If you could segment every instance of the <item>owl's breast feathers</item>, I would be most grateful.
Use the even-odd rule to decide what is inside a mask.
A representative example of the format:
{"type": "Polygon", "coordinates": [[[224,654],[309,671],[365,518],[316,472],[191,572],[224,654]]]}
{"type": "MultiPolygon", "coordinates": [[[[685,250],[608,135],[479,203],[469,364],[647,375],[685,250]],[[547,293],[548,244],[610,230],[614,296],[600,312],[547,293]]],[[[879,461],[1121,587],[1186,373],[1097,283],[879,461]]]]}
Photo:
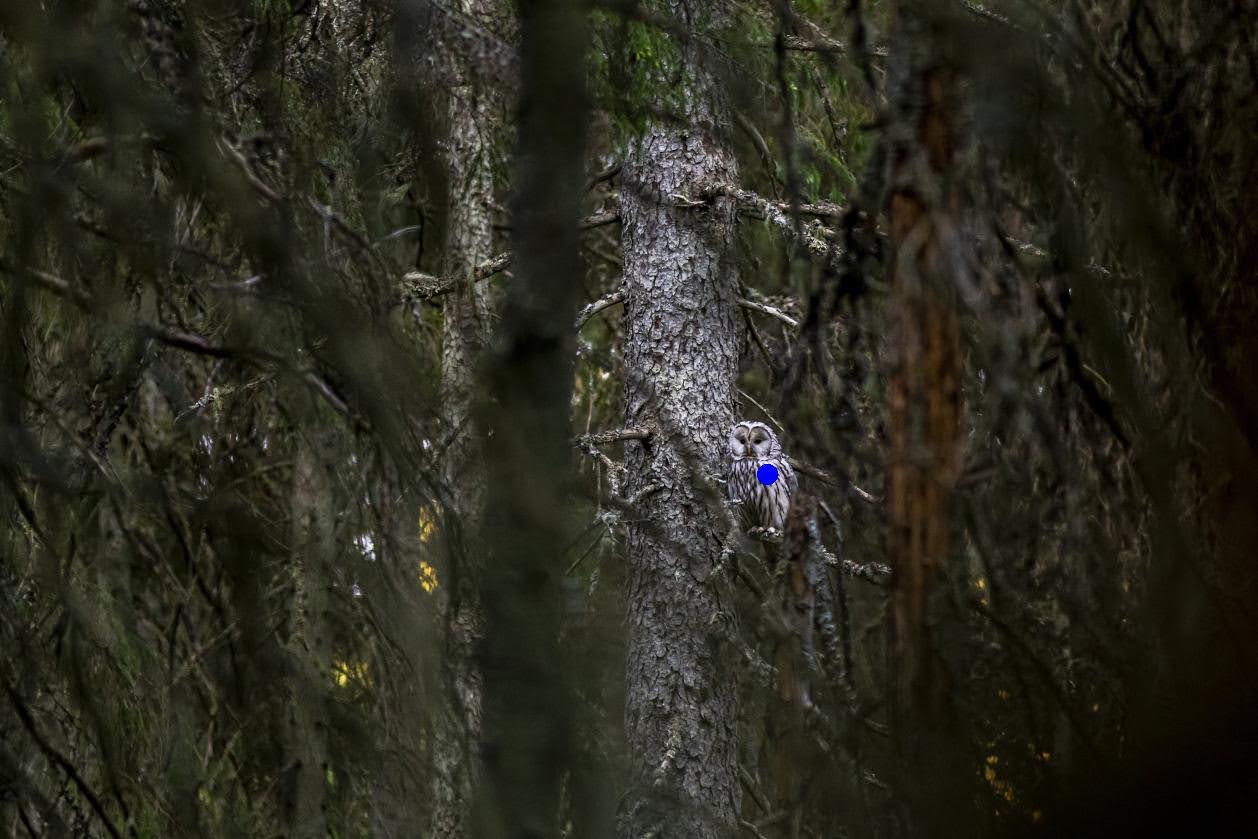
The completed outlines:
{"type": "Polygon", "coordinates": [[[747,527],[770,527],[780,530],[784,529],[791,498],[797,484],[797,480],[788,462],[783,458],[765,458],[743,457],[731,461],[727,485],[728,495],[731,501],[740,504],[742,517],[747,527]],[[758,469],[765,464],[771,465],[777,470],[778,478],[769,485],[762,484],[757,476],[758,469]]]}

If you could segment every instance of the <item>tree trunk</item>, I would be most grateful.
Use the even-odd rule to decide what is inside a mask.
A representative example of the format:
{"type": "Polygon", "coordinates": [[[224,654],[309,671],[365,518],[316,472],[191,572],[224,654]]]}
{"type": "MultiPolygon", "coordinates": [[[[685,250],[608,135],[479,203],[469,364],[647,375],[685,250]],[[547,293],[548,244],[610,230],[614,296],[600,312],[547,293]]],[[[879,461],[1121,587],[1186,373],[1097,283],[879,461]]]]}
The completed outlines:
{"type": "Polygon", "coordinates": [[[764,829],[770,839],[796,839],[802,835],[804,789],[807,781],[806,769],[812,764],[807,726],[807,711],[812,707],[811,670],[814,650],[813,640],[817,600],[811,564],[814,560],[809,530],[810,519],[815,515],[815,500],[806,493],[798,491],[792,500],[779,560],[784,565],[775,576],[771,629],[773,641],[773,684],[765,715],[765,768],[767,776],[767,795],[773,812],[782,816],[764,829]]]}
{"type": "Polygon", "coordinates": [[[290,836],[301,838],[327,836],[326,799],[329,719],[326,710],[326,691],[333,659],[327,623],[327,590],[334,545],[334,515],[327,502],[329,497],[327,469],[309,440],[300,441],[295,457],[292,499],[292,538],[294,585],[288,653],[295,672],[296,689],[289,698],[288,706],[286,754],[293,760],[286,778],[285,799],[290,836]]]}
{"type": "Polygon", "coordinates": [[[485,530],[493,567],[480,580],[487,628],[484,647],[485,703],[483,743],[484,775],[477,798],[476,831],[484,839],[540,837],[558,835],[561,772],[571,767],[573,692],[559,646],[562,556],[569,541],[570,408],[573,390],[575,336],[572,325],[583,274],[579,220],[584,178],[586,107],[585,84],[586,8],[573,0],[525,0],[521,5],[519,128],[512,207],[515,278],[509,287],[483,387],[480,416],[485,435],[489,479],[485,530]]]}
{"type": "MultiPolygon", "coordinates": [[[[443,706],[435,722],[432,835],[457,839],[467,834],[481,728],[482,678],[474,656],[483,634],[484,617],[479,592],[483,547],[476,535],[484,513],[485,479],[483,456],[472,421],[472,404],[478,383],[476,368],[488,334],[491,305],[489,285],[470,281],[476,265],[490,257],[493,244],[490,212],[493,196],[492,164],[497,104],[487,85],[457,52],[450,49],[447,153],[448,159],[447,231],[444,275],[465,279],[443,298],[441,403],[444,429],[450,440],[443,471],[448,496],[443,518],[448,560],[439,594],[446,632],[442,688],[443,706]]],[[[464,11],[475,14],[484,0],[469,0],[464,11]]]]}
{"type": "Polygon", "coordinates": [[[890,456],[887,470],[890,555],[893,569],[892,616],[893,660],[889,672],[896,675],[896,711],[918,722],[939,716],[944,699],[941,668],[932,643],[927,611],[932,591],[950,547],[950,494],[960,466],[960,362],[959,331],[954,303],[957,232],[955,227],[956,193],[950,181],[955,142],[951,70],[919,54],[925,51],[913,14],[900,13],[900,46],[910,54],[902,56],[891,162],[892,169],[887,211],[890,230],[889,281],[891,292],[891,334],[888,384],[890,456]]]}
{"type": "Polygon", "coordinates": [[[739,349],[736,310],[737,270],[732,251],[735,207],[727,197],[701,208],[675,207],[671,196],[693,192],[704,182],[736,182],[736,163],[728,144],[722,93],[690,47],[686,75],[685,124],[653,125],[635,143],[624,167],[622,194],[625,306],[626,424],[655,424],[660,432],[648,441],[627,443],[627,496],[658,486],[638,499],[639,510],[630,518],[628,549],[630,568],[625,723],[632,773],[623,826],[625,836],[718,837],[732,834],[740,808],[737,765],[735,670],[722,646],[728,632],[712,573],[724,527],[711,510],[704,481],[723,472],[725,441],[731,423],[739,349]]]}
{"type": "Polygon", "coordinates": [[[951,547],[951,496],[961,465],[960,339],[956,307],[957,272],[966,264],[960,256],[954,162],[957,147],[954,73],[932,38],[925,9],[898,9],[892,79],[895,114],[890,130],[890,180],[886,210],[889,226],[890,337],[888,346],[889,460],[887,466],[888,549],[893,570],[888,668],[895,731],[909,777],[925,777],[928,783],[906,782],[901,797],[926,828],[946,824],[949,810],[965,798],[958,786],[964,772],[954,765],[959,755],[949,737],[951,721],[947,676],[934,633],[936,589],[951,547]]]}

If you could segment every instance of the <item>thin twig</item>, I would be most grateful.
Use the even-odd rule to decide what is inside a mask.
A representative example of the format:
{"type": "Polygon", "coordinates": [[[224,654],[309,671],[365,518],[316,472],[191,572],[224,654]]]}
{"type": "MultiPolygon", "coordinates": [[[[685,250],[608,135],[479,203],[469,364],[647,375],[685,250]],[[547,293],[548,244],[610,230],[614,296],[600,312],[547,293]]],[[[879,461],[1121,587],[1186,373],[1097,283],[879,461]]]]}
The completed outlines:
{"type": "Polygon", "coordinates": [[[736,388],[737,392],[758,408],[781,432],[785,433],[785,428],[768,410],[768,409],[749,394],[740,388],[736,388]]]}
{"type": "MultiPolygon", "coordinates": [[[[442,277],[415,271],[404,274],[401,279],[401,295],[403,302],[413,302],[427,300],[450,292],[460,284],[462,277],[442,277]]],[[[475,267],[470,276],[471,283],[478,283],[506,270],[511,264],[513,257],[511,252],[507,251],[485,261],[475,267]]],[[[618,211],[606,211],[590,215],[581,222],[583,231],[616,223],[621,219],[618,211]]]]}
{"type": "MultiPolygon", "coordinates": [[[[595,314],[625,301],[627,292],[622,288],[607,295],[589,304],[579,312],[573,327],[579,331],[595,314]]],[[[799,322],[781,310],[766,304],[740,297],[738,301],[739,305],[749,310],[756,311],[778,319],[792,328],[799,328],[799,322]]],[[[421,289],[417,286],[415,292],[409,296],[414,299],[426,299],[446,292],[450,288],[436,284],[448,282],[424,275],[407,274],[407,278],[423,276],[425,282],[435,283],[421,289]]]]}
{"type": "Polygon", "coordinates": [[[28,707],[12,686],[5,684],[11,702],[20,720],[30,736],[49,761],[59,767],[87,800],[92,809],[110,835],[116,839],[121,839],[121,834],[109,817],[100,799],[95,792],[86,782],[75,766],[44,737],[38,729],[28,707]]]}
{"type": "MultiPolygon", "coordinates": [[[[26,269],[25,274],[38,285],[45,289],[70,300],[78,307],[86,310],[90,306],[91,296],[85,291],[72,285],[67,281],[52,274],[36,269],[26,269]]],[[[0,262],[0,269],[12,272],[0,262]]]]}
{"type": "Polygon", "coordinates": [[[225,140],[220,140],[219,145],[220,150],[237,165],[244,175],[249,185],[270,204],[281,204],[284,198],[281,194],[261,180],[255,173],[247,160],[241,152],[225,140]]]}
{"type": "Polygon", "coordinates": [[[845,558],[841,559],[834,556],[820,541],[819,536],[814,544],[817,551],[827,565],[837,568],[845,574],[863,579],[869,582],[884,586],[888,584],[892,573],[890,567],[881,563],[871,562],[862,564],[845,558]]]}
{"type": "Polygon", "coordinates": [[[604,169],[592,176],[587,182],[586,187],[586,191],[590,190],[599,183],[613,179],[621,170],[621,162],[614,162],[604,169]]]}
{"type": "Polygon", "coordinates": [[[739,304],[745,308],[763,313],[778,319],[792,328],[799,328],[799,322],[779,309],[771,306],[744,298],[739,298],[739,304]]]}
{"type": "Polygon", "coordinates": [[[745,765],[740,762],[738,766],[740,781],[745,789],[764,813],[768,814],[772,812],[769,802],[764,796],[755,783],[755,779],[751,775],[745,765]]]}
{"type": "MultiPolygon", "coordinates": [[[[792,459],[787,459],[794,470],[800,474],[808,476],[827,484],[838,487],[839,480],[828,472],[808,463],[792,459]]],[[[870,503],[877,503],[881,500],[878,497],[857,485],[845,476],[844,480],[851,489],[863,500],[870,503]]]]}
{"type": "Polygon", "coordinates": [[[741,827],[749,832],[758,839],[767,839],[767,837],[752,823],[745,819],[740,818],[739,823],[741,827]]]}
{"type": "Polygon", "coordinates": [[[602,311],[624,301],[625,297],[624,289],[620,289],[605,296],[589,304],[582,309],[575,320],[575,328],[578,332],[593,316],[602,311]]]}
{"type": "Polygon", "coordinates": [[[963,0],[961,5],[972,14],[976,16],[1011,28],[1020,32],[1022,28],[1013,23],[1006,17],[968,0],[963,0]]]}

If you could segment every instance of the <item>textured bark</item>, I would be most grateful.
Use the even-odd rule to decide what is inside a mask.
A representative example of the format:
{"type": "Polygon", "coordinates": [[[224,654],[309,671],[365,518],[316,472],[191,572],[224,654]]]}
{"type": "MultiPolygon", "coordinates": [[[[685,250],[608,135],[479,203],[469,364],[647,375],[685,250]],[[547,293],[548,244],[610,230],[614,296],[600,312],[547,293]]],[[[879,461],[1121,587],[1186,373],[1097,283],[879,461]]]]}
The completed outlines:
{"type": "Polygon", "coordinates": [[[708,506],[704,481],[723,472],[725,439],[732,420],[738,354],[737,271],[733,256],[735,201],[724,195],[703,208],[675,208],[670,196],[692,192],[704,182],[736,182],[736,163],[723,138],[728,135],[720,91],[692,54],[689,58],[686,125],[652,126],[634,145],[623,171],[622,203],[625,294],[626,426],[654,424],[661,432],[649,441],[627,443],[627,496],[657,484],[659,489],[642,497],[640,514],[631,519],[628,541],[630,572],[625,726],[633,766],[622,828],[625,836],[717,837],[733,833],[740,808],[737,766],[735,671],[722,650],[727,630],[712,570],[723,528],[708,506]]]}
{"type": "MultiPolygon", "coordinates": [[[[435,724],[432,835],[457,838],[466,835],[476,767],[476,753],[481,730],[482,680],[474,656],[482,635],[484,619],[478,591],[483,549],[476,536],[484,511],[485,483],[483,456],[472,421],[472,404],[476,394],[478,361],[487,339],[492,301],[490,287],[472,280],[476,266],[491,256],[493,243],[490,210],[493,194],[492,163],[497,102],[473,67],[466,66],[459,53],[451,50],[447,148],[449,178],[444,275],[461,280],[443,299],[442,404],[444,427],[450,438],[443,472],[449,494],[444,518],[449,561],[440,592],[446,634],[443,664],[443,708],[435,724]]],[[[468,14],[484,13],[485,0],[472,0],[462,5],[468,14]]]]}
{"type": "Polygon", "coordinates": [[[329,720],[326,712],[325,687],[332,657],[326,617],[326,596],[333,545],[333,513],[326,501],[330,496],[326,469],[309,442],[302,442],[295,457],[292,502],[294,577],[294,590],[289,651],[297,676],[298,690],[289,698],[286,753],[294,758],[286,778],[287,785],[285,801],[291,837],[325,837],[328,829],[325,807],[329,720]]]}

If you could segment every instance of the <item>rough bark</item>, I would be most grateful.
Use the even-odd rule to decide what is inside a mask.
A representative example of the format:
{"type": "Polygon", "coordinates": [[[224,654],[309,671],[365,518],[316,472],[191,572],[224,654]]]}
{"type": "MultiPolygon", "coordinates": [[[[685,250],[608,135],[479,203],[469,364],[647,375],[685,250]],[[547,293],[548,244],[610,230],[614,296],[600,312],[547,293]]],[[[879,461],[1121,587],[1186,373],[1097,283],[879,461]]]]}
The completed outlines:
{"type": "Polygon", "coordinates": [[[634,144],[623,171],[622,205],[625,294],[626,426],[655,425],[661,432],[649,441],[627,443],[627,496],[634,497],[652,484],[660,488],[641,497],[639,515],[632,518],[627,542],[630,566],[625,726],[631,757],[631,786],[626,800],[622,829],[625,836],[717,837],[731,835],[740,812],[734,671],[722,649],[727,630],[712,568],[719,555],[720,523],[712,513],[705,481],[723,471],[724,443],[732,418],[738,355],[737,270],[733,256],[735,200],[723,195],[704,207],[678,207],[670,196],[686,194],[705,182],[736,183],[736,162],[724,139],[728,136],[722,92],[694,54],[687,56],[685,124],[653,125],[634,144]]]}
{"type": "Polygon", "coordinates": [[[296,672],[298,689],[289,697],[286,752],[294,757],[286,777],[287,787],[285,798],[290,835],[297,837],[326,837],[328,828],[325,810],[329,726],[324,693],[332,656],[326,616],[326,593],[333,541],[334,515],[325,501],[329,498],[327,470],[310,442],[302,441],[295,457],[292,501],[293,529],[292,533],[294,586],[289,653],[296,672]]]}
{"type": "MultiPolygon", "coordinates": [[[[460,281],[443,299],[441,416],[448,441],[443,477],[449,493],[444,518],[449,561],[440,593],[446,633],[442,677],[444,704],[435,725],[432,835],[457,839],[466,835],[476,767],[476,752],[481,730],[482,680],[474,655],[483,633],[484,616],[478,590],[483,548],[476,536],[484,512],[485,482],[483,455],[472,422],[478,362],[487,339],[492,301],[490,286],[474,281],[475,268],[492,254],[491,206],[493,195],[492,161],[497,105],[496,98],[458,51],[451,51],[449,68],[447,159],[449,180],[446,214],[447,229],[444,274],[460,281]]],[[[486,0],[469,0],[462,4],[465,14],[485,13],[486,0]]]]}

